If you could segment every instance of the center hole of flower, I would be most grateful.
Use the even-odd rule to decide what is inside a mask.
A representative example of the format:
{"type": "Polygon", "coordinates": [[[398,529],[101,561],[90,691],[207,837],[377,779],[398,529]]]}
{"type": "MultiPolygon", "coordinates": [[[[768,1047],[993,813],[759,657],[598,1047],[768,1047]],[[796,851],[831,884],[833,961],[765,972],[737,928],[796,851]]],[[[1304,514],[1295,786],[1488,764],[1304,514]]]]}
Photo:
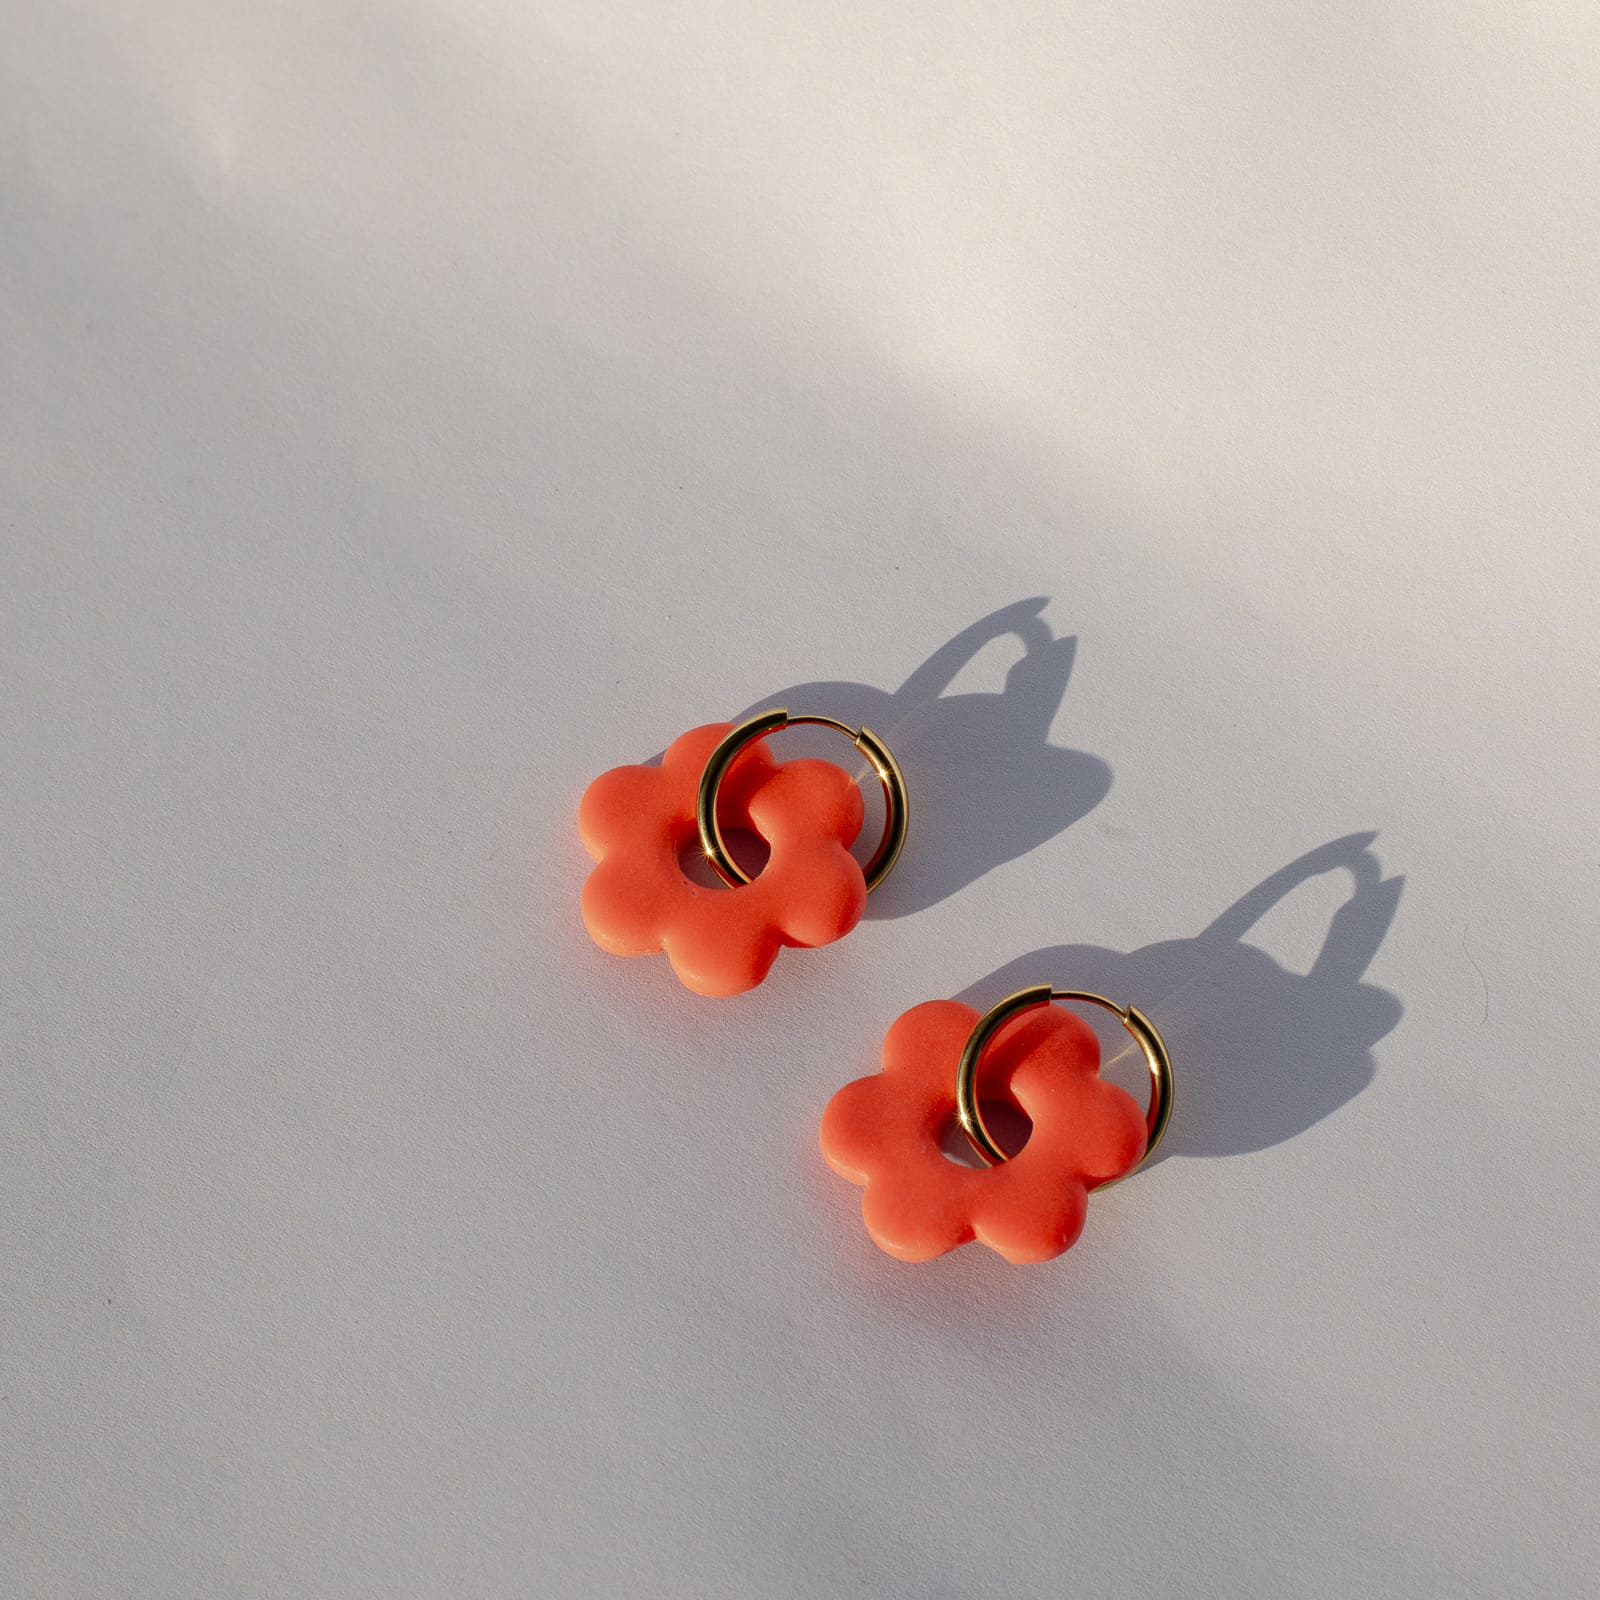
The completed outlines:
{"type": "MultiPolygon", "coordinates": [[[[980,1110],[990,1135],[1008,1157],[1014,1157],[1026,1146],[1033,1129],[1032,1120],[1016,1102],[1007,1099],[993,1100],[980,1098],[980,1110]]],[[[941,1154],[954,1164],[974,1168],[987,1168],[988,1164],[975,1150],[953,1114],[943,1130],[940,1142],[941,1154]]]]}
{"type": "MultiPolygon", "coordinates": [[[[723,840],[735,863],[753,879],[765,869],[770,855],[770,847],[760,835],[745,829],[723,826],[723,840]]],[[[678,857],[681,870],[691,882],[701,886],[722,889],[729,887],[717,872],[704,851],[697,833],[691,834],[680,847],[678,857]]]]}

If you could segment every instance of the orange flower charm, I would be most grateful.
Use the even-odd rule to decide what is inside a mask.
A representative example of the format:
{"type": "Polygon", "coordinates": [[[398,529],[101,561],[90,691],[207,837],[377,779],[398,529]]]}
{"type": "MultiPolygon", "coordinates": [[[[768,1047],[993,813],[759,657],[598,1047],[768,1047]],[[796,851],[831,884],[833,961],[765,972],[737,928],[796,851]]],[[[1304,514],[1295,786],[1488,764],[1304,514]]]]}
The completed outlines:
{"type": "Polygon", "coordinates": [[[960,1001],[940,1000],[916,1006],[895,1020],[883,1042],[882,1072],[854,1081],[833,1095],[819,1130],[823,1153],[835,1172],[865,1188],[861,1207],[868,1232],[883,1251],[906,1261],[928,1260],[975,1239],[1015,1263],[1043,1261],[1063,1253],[1082,1232],[1089,1188],[1127,1173],[1145,1153],[1147,1120],[1131,1096],[1099,1077],[1099,1039],[1080,1017],[1051,1005],[1017,1017],[999,1031],[983,1058],[979,1090],[986,1099],[1013,1098],[1034,1124],[1021,1151],[995,1167],[973,1169],[946,1159],[940,1139],[955,1118],[957,1062],[980,1014],[960,1001]]]}
{"type": "Polygon", "coordinates": [[[860,921],[867,897],[863,871],[848,850],[864,821],[860,790],[845,772],[831,763],[810,758],[776,762],[759,743],[740,754],[720,790],[719,816],[724,824],[756,831],[771,847],[767,865],[749,884],[727,888],[701,886],[684,876],[679,853],[695,837],[698,782],[710,755],[733,725],[721,723],[695,728],[672,743],[659,766],[617,767],[594,780],[580,802],[579,823],[584,843],[597,862],[582,892],[582,914],[590,935],[603,950],[623,956],[664,950],[678,978],[691,990],[711,997],[737,994],[762,982],[782,945],[813,947],[841,938],[860,921]]]}

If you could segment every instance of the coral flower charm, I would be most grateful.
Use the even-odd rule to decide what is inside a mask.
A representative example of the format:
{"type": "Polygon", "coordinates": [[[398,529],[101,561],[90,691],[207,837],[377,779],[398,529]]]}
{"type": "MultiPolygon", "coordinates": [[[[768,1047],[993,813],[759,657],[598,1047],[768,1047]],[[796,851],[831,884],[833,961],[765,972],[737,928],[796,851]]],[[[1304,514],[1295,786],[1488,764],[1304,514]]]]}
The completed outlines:
{"type": "Polygon", "coordinates": [[[738,887],[706,887],[690,881],[680,865],[680,853],[696,836],[697,789],[708,759],[734,725],[722,723],[695,728],[672,743],[659,766],[617,767],[594,780],[580,802],[579,825],[585,845],[597,862],[582,891],[582,914],[590,935],[601,948],[623,956],[664,950],[680,980],[695,993],[725,997],[761,983],[783,945],[813,947],[844,937],[862,917],[867,889],[862,868],[849,852],[864,820],[860,790],[845,772],[829,762],[809,758],[778,763],[759,743],[746,747],[728,771],[716,806],[723,823],[757,832],[770,846],[769,862],[755,879],[738,887]]]}
{"type": "Polygon", "coordinates": [[[980,1014],[957,1001],[939,1000],[916,1006],[895,1021],[884,1040],[881,1072],[850,1083],[833,1096],[822,1118],[820,1137],[824,1157],[840,1175],[865,1187],[861,1210],[870,1236],[885,1252],[907,1261],[928,1260],[975,1239],[1014,1263],[1035,1262],[1058,1256],[1076,1240],[1084,1224],[1088,1189],[1128,1173],[1146,1153],[1147,1119],[1130,1095],[1099,1077],[1099,1043],[1093,1031],[1079,1016],[1048,1004],[1005,1023],[982,1058],[979,1086],[985,1099],[1013,1099],[1032,1120],[1032,1132],[1020,1152],[986,1169],[959,1166],[942,1154],[941,1139],[956,1117],[958,1065],[980,1014]]]}

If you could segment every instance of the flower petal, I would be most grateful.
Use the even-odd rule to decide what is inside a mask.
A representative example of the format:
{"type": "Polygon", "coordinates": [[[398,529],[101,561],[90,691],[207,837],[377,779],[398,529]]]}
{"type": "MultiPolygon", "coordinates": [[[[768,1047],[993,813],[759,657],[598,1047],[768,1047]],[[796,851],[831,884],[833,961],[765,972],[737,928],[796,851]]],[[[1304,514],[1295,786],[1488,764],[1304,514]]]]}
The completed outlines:
{"type": "Polygon", "coordinates": [[[660,950],[660,897],[653,892],[653,886],[639,875],[622,855],[611,855],[599,860],[584,884],[579,905],[589,935],[600,948],[614,955],[633,956],[660,950]]]}
{"type": "Polygon", "coordinates": [[[578,816],[580,834],[589,853],[597,859],[615,849],[647,847],[660,829],[659,815],[664,803],[671,805],[667,784],[662,768],[640,765],[615,767],[593,779],[580,800],[578,816]]]}
{"type": "Polygon", "coordinates": [[[687,884],[694,894],[680,902],[661,934],[661,943],[679,980],[692,991],[709,997],[725,997],[752,989],[765,978],[782,944],[778,934],[769,924],[747,915],[719,915],[716,903],[728,899],[742,891],[703,890],[687,884]]]}
{"type": "Polygon", "coordinates": [[[767,839],[788,835],[800,839],[822,835],[835,839],[848,849],[860,832],[864,811],[860,789],[844,771],[830,762],[814,759],[795,759],[784,763],[748,795],[747,810],[753,826],[767,839]]]}
{"type": "Polygon", "coordinates": [[[1003,1168],[985,1174],[993,1180],[981,1188],[972,1207],[973,1236],[1010,1261],[1017,1264],[1045,1261],[1061,1254],[1075,1242],[1083,1228],[1087,1207],[1086,1186],[1073,1175],[1039,1161],[1029,1169],[1026,1149],[1003,1168]]]}
{"type": "Polygon", "coordinates": [[[1091,1183],[1102,1183],[1120,1177],[1133,1168],[1145,1153],[1148,1133],[1146,1115],[1130,1095],[1114,1084],[1096,1079],[1083,1088],[1083,1135],[1077,1146],[1079,1169],[1091,1183]]]}
{"type": "Polygon", "coordinates": [[[893,1095],[881,1073],[875,1073],[846,1084],[832,1096],[823,1113],[819,1129],[819,1141],[825,1158],[834,1171],[856,1184],[864,1183],[883,1158],[887,1131],[893,1119],[893,1095]]]}
{"type": "Polygon", "coordinates": [[[782,861],[781,893],[775,892],[777,922],[787,942],[800,947],[815,947],[834,942],[852,930],[860,921],[868,902],[865,880],[858,862],[834,838],[817,838],[789,851],[782,861]]]}
{"type": "Polygon", "coordinates": [[[887,1253],[905,1261],[929,1260],[950,1251],[974,1238],[970,1215],[971,1197],[962,1178],[983,1176],[951,1164],[936,1152],[936,1160],[953,1175],[948,1179],[928,1162],[902,1161],[869,1174],[862,1200],[863,1221],[872,1239],[887,1253]]]}
{"type": "Polygon", "coordinates": [[[887,1031],[882,1048],[883,1073],[927,1083],[930,1089],[943,1084],[951,1108],[954,1103],[954,1083],[962,1048],[980,1015],[971,1007],[954,1000],[935,1000],[916,1005],[897,1018],[887,1031]]]}

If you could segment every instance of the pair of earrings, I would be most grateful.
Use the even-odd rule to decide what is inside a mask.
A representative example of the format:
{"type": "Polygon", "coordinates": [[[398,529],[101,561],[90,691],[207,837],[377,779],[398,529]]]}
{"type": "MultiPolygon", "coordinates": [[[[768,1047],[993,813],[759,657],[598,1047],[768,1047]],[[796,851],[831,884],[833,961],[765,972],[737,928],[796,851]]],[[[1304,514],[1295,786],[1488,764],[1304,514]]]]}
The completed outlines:
{"type": "MultiPolygon", "coordinates": [[[[1090,993],[1043,985],[1018,990],[984,1013],[949,998],[916,1005],[893,1022],[883,1041],[881,1071],[840,1088],[823,1112],[820,1133],[822,1152],[835,1171],[863,1188],[863,1219],[872,1238],[887,1253],[905,1260],[928,1260],[975,1239],[1014,1263],[1046,1260],[1067,1250],[1083,1229],[1088,1191],[1121,1182],[1154,1153],[1174,1104],[1172,1063],[1158,1030],[1139,1010],[1090,993]],[[1086,1003],[1114,1013],[1139,1047],[1149,1071],[1152,1095],[1144,1113],[1124,1090],[1100,1078],[1098,1038],[1084,1020],[1053,1002],[1086,1003]],[[1033,1123],[1022,1150],[1009,1155],[989,1132],[980,1099],[1015,1102],[1033,1123]],[[944,1156],[941,1140],[954,1121],[985,1165],[965,1168],[944,1156]]],[[[579,803],[580,832],[596,864],[583,889],[581,913],[598,946],[618,956],[664,951],[682,984],[703,996],[728,996],[759,985],[783,947],[816,947],[842,938],[860,921],[868,895],[893,869],[906,840],[909,811],[905,780],[887,745],[870,730],[774,708],[739,724],[717,723],[693,729],[674,741],[658,766],[622,766],[597,777],[579,803]],[[820,725],[842,733],[871,764],[885,797],[885,835],[864,868],[850,852],[865,815],[860,790],[844,770],[822,759],[775,760],[762,741],[796,725],[820,725]],[[752,879],[727,850],[725,825],[756,832],[771,849],[766,866],[752,879]],[[682,852],[698,846],[726,888],[697,884],[682,869],[682,852]]]]}

